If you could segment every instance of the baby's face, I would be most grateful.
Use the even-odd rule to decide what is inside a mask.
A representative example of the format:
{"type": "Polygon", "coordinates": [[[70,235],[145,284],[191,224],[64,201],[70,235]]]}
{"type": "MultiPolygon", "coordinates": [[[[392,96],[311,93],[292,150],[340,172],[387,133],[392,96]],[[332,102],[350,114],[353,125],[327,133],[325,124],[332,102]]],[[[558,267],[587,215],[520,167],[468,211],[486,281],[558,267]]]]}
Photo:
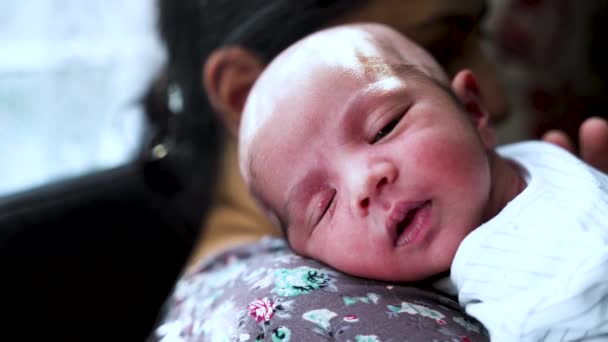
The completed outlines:
{"type": "Polygon", "coordinates": [[[486,148],[481,143],[476,126],[454,97],[426,75],[414,67],[368,67],[361,58],[356,62],[336,66],[320,62],[292,71],[292,83],[273,84],[279,94],[273,101],[271,114],[258,129],[250,144],[244,147],[249,151],[250,182],[258,195],[286,227],[289,243],[296,252],[322,261],[342,271],[359,276],[396,281],[419,280],[449,269],[456,250],[463,238],[481,222],[490,194],[490,173],[486,148]]]}

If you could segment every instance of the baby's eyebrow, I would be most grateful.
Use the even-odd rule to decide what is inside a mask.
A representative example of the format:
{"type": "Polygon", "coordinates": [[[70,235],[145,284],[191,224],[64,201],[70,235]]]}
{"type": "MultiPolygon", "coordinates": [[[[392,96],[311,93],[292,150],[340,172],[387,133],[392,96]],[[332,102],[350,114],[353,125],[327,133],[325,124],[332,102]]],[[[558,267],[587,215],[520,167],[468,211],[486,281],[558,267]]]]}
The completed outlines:
{"type": "MultiPolygon", "coordinates": [[[[395,63],[387,62],[386,59],[379,57],[365,57],[359,56],[359,60],[362,62],[365,75],[369,77],[380,76],[388,77],[393,76],[399,77],[405,79],[409,77],[418,77],[424,73],[417,65],[405,62],[395,63]]],[[[395,52],[393,53],[397,54],[399,53],[395,52]]]]}
{"type": "MultiPolygon", "coordinates": [[[[339,118],[341,127],[345,126],[350,118],[349,114],[356,113],[367,113],[372,108],[398,92],[402,88],[386,89],[380,88],[381,82],[372,82],[369,87],[355,93],[348,98],[341,111],[337,116],[339,118]]],[[[419,79],[425,75],[418,67],[412,64],[405,63],[397,64],[388,64],[384,63],[384,68],[390,68],[394,76],[402,80],[406,80],[406,85],[408,79],[416,78],[419,79]]],[[[385,77],[377,81],[390,80],[392,77],[385,77]]],[[[374,62],[370,64],[376,64],[374,62]]]]}

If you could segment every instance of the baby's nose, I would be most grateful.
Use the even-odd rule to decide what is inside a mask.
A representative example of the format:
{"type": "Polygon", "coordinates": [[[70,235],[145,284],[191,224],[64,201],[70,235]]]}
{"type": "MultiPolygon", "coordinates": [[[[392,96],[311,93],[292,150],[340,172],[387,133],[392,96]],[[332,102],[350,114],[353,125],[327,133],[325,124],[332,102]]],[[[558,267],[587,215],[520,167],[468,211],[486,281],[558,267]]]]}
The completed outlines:
{"type": "Polygon", "coordinates": [[[380,163],[376,163],[363,170],[359,170],[360,176],[356,178],[357,180],[355,187],[353,206],[354,211],[362,215],[367,215],[370,207],[379,200],[386,187],[390,186],[396,179],[398,174],[397,169],[391,162],[381,162],[380,163]]]}

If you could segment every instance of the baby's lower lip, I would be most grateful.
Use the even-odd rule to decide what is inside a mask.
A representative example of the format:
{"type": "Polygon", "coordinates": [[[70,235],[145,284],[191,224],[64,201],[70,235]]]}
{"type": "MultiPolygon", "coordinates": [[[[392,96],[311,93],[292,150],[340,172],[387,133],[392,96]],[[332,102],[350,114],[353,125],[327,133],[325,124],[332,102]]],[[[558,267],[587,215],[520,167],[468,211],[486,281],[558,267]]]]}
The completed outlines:
{"type": "Polygon", "coordinates": [[[431,202],[427,201],[420,207],[416,211],[410,223],[409,224],[397,239],[396,246],[402,246],[411,245],[416,243],[422,241],[427,232],[430,225],[431,213],[431,202]]]}

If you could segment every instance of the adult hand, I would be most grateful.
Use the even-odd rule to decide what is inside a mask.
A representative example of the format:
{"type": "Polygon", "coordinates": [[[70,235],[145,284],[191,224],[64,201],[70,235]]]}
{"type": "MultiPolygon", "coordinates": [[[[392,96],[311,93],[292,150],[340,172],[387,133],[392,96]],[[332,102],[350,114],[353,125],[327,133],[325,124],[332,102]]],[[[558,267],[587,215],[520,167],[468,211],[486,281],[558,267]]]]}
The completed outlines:
{"type": "MultiPolygon", "coordinates": [[[[579,154],[582,159],[605,173],[608,173],[608,123],[605,119],[597,117],[593,117],[585,120],[581,125],[579,129],[579,143],[580,149],[579,154]]],[[[551,130],[543,135],[542,140],[555,144],[573,153],[576,153],[571,140],[564,132],[556,130],[551,130]]]]}

